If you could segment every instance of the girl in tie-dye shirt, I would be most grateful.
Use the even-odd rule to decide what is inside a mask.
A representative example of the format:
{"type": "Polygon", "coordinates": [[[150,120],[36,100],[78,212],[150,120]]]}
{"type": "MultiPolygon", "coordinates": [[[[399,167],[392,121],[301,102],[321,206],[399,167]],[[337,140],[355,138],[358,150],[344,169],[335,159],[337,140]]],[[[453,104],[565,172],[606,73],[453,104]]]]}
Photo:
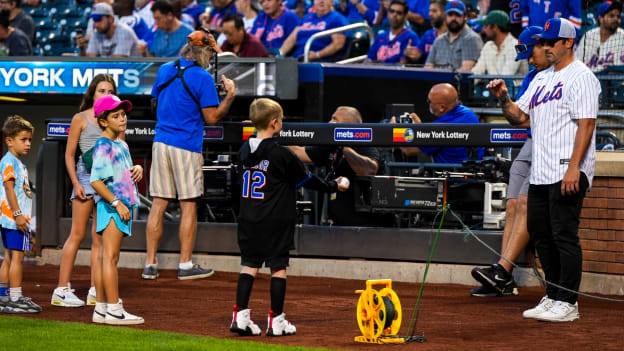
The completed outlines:
{"type": "Polygon", "coordinates": [[[97,204],[97,221],[96,232],[102,236],[102,247],[95,265],[96,305],[92,319],[93,323],[101,323],[117,325],[138,324],[144,323],[143,318],[126,312],[121,304],[118,291],[117,265],[122,237],[131,235],[131,225],[132,209],[138,206],[138,197],[135,182],[140,181],[142,177],[142,168],[138,166],[132,166],[132,161],[127,144],[118,137],[125,132],[127,125],[127,119],[126,112],[132,110],[132,105],[128,100],[121,101],[116,95],[106,95],[99,98],[94,105],[94,112],[97,117],[99,126],[103,130],[101,138],[96,141],[93,154],[93,163],[91,175],[91,186],[101,197],[97,204]],[[105,280],[103,274],[104,269],[115,274],[107,274],[105,280]]]}

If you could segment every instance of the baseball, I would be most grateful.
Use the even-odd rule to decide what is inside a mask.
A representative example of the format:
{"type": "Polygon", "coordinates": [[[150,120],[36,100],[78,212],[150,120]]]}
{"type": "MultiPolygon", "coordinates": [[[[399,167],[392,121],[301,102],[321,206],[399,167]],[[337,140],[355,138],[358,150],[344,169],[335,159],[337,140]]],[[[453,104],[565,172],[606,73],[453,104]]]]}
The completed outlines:
{"type": "Polygon", "coordinates": [[[344,187],[347,187],[348,188],[350,184],[349,179],[345,177],[342,177],[339,182],[340,185],[344,187]]]}

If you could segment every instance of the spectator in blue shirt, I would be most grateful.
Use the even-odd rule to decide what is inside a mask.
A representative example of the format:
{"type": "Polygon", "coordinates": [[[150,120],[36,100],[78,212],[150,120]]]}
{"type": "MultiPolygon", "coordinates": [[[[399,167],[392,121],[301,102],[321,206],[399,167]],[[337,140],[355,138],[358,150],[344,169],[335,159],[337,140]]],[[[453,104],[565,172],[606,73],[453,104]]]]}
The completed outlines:
{"type": "Polygon", "coordinates": [[[334,5],[334,9],[344,16],[348,21],[352,23],[365,21],[370,25],[377,25],[377,16],[379,12],[379,0],[335,0],[334,5]]]}
{"type": "MultiPolygon", "coordinates": [[[[286,55],[294,49],[293,57],[301,57],[304,53],[304,48],[307,41],[313,34],[327,30],[344,26],[348,24],[347,20],[343,16],[333,9],[331,0],[315,0],[314,4],[316,11],[305,16],[302,21],[301,25],[295,28],[279,50],[281,55],[286,55]]],[[[344,33],[337,33],[329,37],[325,37],[315,40],[312,44],[310,50],[310,60],[319,60],[333,56],[343,49],[346,41],[347,35],[344,33]]]]}
{"type": "Polygon", "coordinates": [[[426,31],[417,43],[412,43],[406,48],[405,53],[406,63],[413,64],[420,64],[424,63],[436,38],[440,35],[446,32],[447,28],[444,19],[444,11],[445,5],[439,0],[432,0],[429,6],[429,14],[430,22],[433,28],[426,31]]]}
{"type": "Polygon", "coordinates": [[[425,22],[429,20],[429,14],[430,0],[408,0],[409,10],[408,19],[410,23],[415,24],[421,26],[425,24],[425,22]]]}
{"type": "Polygon", "coordinates": [[[199,16],[205,12],[205,8],[194,0],[180,0],[182,8],[182,15],[185,20],[194,28],[200,27],[201,22],[199,16]]]}
{"type": "Polygon", "coordinates": [[[153,13],[156,28],[153,34],[153,41],[148,45],[144,44],[139,46],[139,48],[145,56],[168,57],[175,57],[179,55],[181,49],[187,42],[187,37],[193,30],[186,25],[180,20],[181,12],[180,3],[167,0],[158,0],[153,5],[151,9],[153,13]],[[146,46],[148,51],[145,51],[146,46]]]}
{"type": "Polygon", "coordinates": [[[388,13],[388,17],[390,25],[390,30],[385,31],[378,35],[375,40],[369,51],[367,59],[373,61],[378,61],[386,63],[398,63],[403,61],[404,57],[404,52],[409,43],[417,43],[419,39],[417,34],[413,32],[410,28],[406,28],[405,23],[407,17],[408,7],[407,3],[403,0],[392,0],[388,13]]]}
{"type": "Polygon", "coordinates": [[[286,39],[299,24],[300,19],[294,12],[284,7],[282,0],[264,0],[262,3],[263,11],[256,18],[250,33],[256,36],[264,45],[271,55],[275,55],[286,39]]]}
{"type": "MultiPolygon", "coordinates": [[[[430,112],[438,118],[433,123],[481,123],[476,115],[468,108],[459,103],[457,90],[451,85],[447,83],[441,83],[433,86],[429,92],[427,100],[430,112]]],[[[433,161],[437,163],[455,163],[460,164],[462,161],[474,158],[482,159],[485,148],[481,147],[476,148],[476,155],[471,155],[468,147],[403,147],[401,149],[407,156],[412,156],[422,152],[432,157],[433,161]]],[[[413,123],[422,123],[418,115],[412,112],[411,116],[413,123]]]]}

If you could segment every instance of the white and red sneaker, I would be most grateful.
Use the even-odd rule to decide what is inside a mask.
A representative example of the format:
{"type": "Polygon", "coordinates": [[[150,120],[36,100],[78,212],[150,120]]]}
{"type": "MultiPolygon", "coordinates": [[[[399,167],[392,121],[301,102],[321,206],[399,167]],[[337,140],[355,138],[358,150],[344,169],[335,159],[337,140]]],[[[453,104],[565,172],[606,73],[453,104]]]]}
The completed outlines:
{"type": "Polygon", "coordinates": [[[260,327],[251,320],[250,317],[251,310],[247,308],[248,309],[239,310],[238,306],[234,304],[233,316],[230,328],[230,331],[238,334],[242,336],[258,336],[262,333],[260,327]]]}
{"type": "Polygon", "coordinates": [[[272,310],[269,313],[268,321],[268,325],[266,333],[267,336],[283,336],[292,335],[296,334],[296,327],[285,319],[285,313],[275,316],[272,310]]]}

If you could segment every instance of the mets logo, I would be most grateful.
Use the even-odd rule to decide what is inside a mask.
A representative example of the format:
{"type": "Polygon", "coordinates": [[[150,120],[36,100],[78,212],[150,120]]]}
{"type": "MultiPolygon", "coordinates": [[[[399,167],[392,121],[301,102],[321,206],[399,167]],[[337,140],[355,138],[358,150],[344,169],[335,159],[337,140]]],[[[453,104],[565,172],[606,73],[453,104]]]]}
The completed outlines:
{"type": "Polygon", "coordinates": [[[549,21],[545,24],[544,31],[547,31],[549,28],[551,24],[551,22],[549,21]]]}
{"type": "Polygon", "coordinates": [[[368,142],[372,141],[372,137],[373,133],[372,128],[334,128],[334,141],[353,141],[368,142]]]}
{"type": "Polygon", "coordinates": [[[396,42],[392,45],[381,45],[377,53],[377,59],[380,61],[384,61],[394,56],[402,54],[401,53],[401,46],[400,42],[396,42]]]}
{"type": "Polygon", "coordinates": [[[393,128],[393,142],[412,142],[414,139],[414,133],[412,129],[410,128],[393,128]]]}

